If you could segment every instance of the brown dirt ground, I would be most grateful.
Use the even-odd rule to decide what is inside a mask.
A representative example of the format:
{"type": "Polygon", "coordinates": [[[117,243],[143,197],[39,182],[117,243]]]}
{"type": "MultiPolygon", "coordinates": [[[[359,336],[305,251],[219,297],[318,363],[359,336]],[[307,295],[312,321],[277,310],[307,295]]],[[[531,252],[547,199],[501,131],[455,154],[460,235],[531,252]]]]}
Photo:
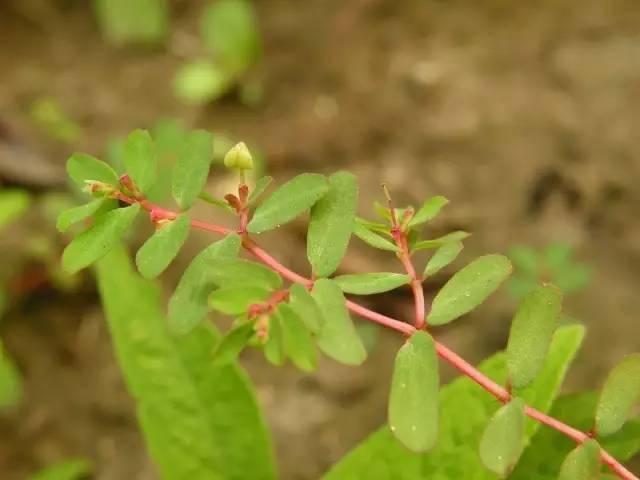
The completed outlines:
{"type": "MultiPolygon", "coordinates": [[[[264,82],[265,100],[259,108],[246,108],[232,98],[206,108],[187,108],[172,98],[168,80],[193,42],[200,2],[174,1],[175,25],[168,51],[116,50],[103,43],[85,1],[7,0],[0,2],[0,121],[20,142],[9,162],[22,162],[7,180],[40,191],[65,184],[61,168],[69,148],[50,141],[30,125],[26,111],[29,101],[41,95],[54,95],[86,131],[76,148],[100,153],[108,137],[150,124],[159,116],[178,116],[193,125],[234,134],[264,148],[272,175],[283,178],[303,170],[352,169],[360,178],[362,206],[381,196],[377,185],[384,180],[400,200],[415,203],[434,193],[447,195],[453,203],[433,228],[434,235],[459,226],[474,232],[461,262],[486,251],[504,251],[514,243],[543,245],[553,240],[571,241],[597,272],[591,287],[569,301],[568,310],[590,327],[586,345],[567,382],[567,389],[596,387],[605,373],[624,353],[640,350],[638,327],[640,271],[640,126],[640,4],[635,0],[547,0],[543,2],[386,0],[314,1],[257,0],[266,54],[256,73],[264,82]]],[[[2,326],[2,337],[25,377],[26,400],[15,414],[0,418],[0,477],[19,480],[38,467],[65,457],[86,456],[94,462],[99,480],[156,479],[136,427],[132,403],[125,392],[89,278],[79,295],[66,295],[42,288],[13,305],[2,326]]],[[[384,419],[388,377],[398,338],[384,333],[370,361],[361,369],[342,368],[326,360],[315,376],[301,375],[288,368],[274,370],[252,355],[246,359],[274,434],[283,479],[314,479],[384,419]]],[[[444,330],[439,337],[475,362],[503,345],[513,304],[502,294],[460,324],[444,330]]],[[[304,272],[304,231],[296,227],[264,240],[285,264],[304,272]]],[[[395,269],[392,259],[367,250],[354,241],[343,271],[395,269]]],[[[370,300],[373,307],[405,319],[410,313],[410,297],[404,292],[370,300]]],[[[5,249],[3,264],[16,255],[5,249]]],[[[212,190],[221,182],[212,176],[212,190]]]]}

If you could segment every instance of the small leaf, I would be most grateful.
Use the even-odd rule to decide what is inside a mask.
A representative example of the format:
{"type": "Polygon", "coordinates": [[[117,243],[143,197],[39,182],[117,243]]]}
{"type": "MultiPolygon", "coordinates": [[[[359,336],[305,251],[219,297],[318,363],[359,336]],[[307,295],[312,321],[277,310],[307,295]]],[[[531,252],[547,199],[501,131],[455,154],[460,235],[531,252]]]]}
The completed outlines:
{"type": "Polygon", "coordinates": [[[213,137],[210,133],[203,130],[196,130],[188,134],[183,144],[172,172],[172,195],[182,210],[186,210],[190,208],[196,200],[202,191],[206,183],[208,177],[210,164],[213,158],[213,137]]]}
{"type": "Polygon", "coordinates": [[[482,461],[488,469],[504,478],[512,471],[521,455],[525,445],[525,402],[521,399],[515,398],[500,408],[492,417],[484,431],[480,444],[479,452],[482,461]]]}
{"type": "Polygon", "coordinates": [[[360,221],[356,221],[353,228],[353,234],[369,245],[375,248],[389,251],[398,252],[399,248],[395,244],[370,230],[362,223],[360,221]]]}
{"type": "Polygon", "coordinates": [[[395,361],[388,410],[388,420],[391,431],[398,440],[411,450],[415,452],[424,452],[433,447],[437,439],[439,410],[438,399],[439,384],[438,361],[433,340],[427,332],[419,331],[411,336],[398,352],[395,361]]]}
{"type": "Polygon", "coordinates": [[[252,233],[259,233],[276,228],[290,221],[313,206],[328,190],[328,185],[324,175],[305,173],[297,176],[279,188],[257,208],[252,219],[248,225],[248,231],[252,233]]]}
{"type": "Polygon", "coordinates": [[[556,286],[545,284],[538,287],[523,300],[513,320],[506,351],[507,355],[507,363],[511,384],[516,388],[523,388],[535,378],[543,364],[557,324],[561,309],[562,293],[556,286]]]}
{"type": "Polygon", "coordinates": [[[310,221],[307,236],[307,256],[317,278],[331,275],[339,266],[345,254],[353,228],[357,206],[358,190],[355,176],[347,172],[338,172],[329,177],[329,191],[312,207],[310,221]]]}
{"type": "Polygon", "coordinates": [[[72,460],[67,460],[58,462],[51,465],[28,477],[28,480],[80,480],[86,478],[91,472],[91,467],[88,461],[81,459],[76,459],[72,460]]]}
{"type": "Polygon", "coordinates": [[[100,197],[102,198],[97,198],[87,204],[71,208],[60,213],[57,220],[56,227],[58,231],[62,233],[66,232],[71,225],[82,221],[90,217],[99,210],[101,206],[105,203],[107,197],[100,197]]]}
{"type": "Polygon", "coordinates": [[[248,206],[252,206],[256,204],[256,202],[260,199],[262,195],[270,185],[273,182],[273,178],[269,176],[264,176],[259,179],[256,183],[254,187],[249,196],[247,203],[248,206]]]}
{"type": "Polygon", "coordinates": [[[324,318],[322,327],[317,337],[317,343],[320,349],[328,356],[344,364],[353,365],[361,364],[366,358],[366,351],[351,319],[346,305],[346,301],[342,292],[336,283],[328,279],[321,279],[315,282],[312,294],[319,306],[324,318]]]}
{"type": "Polygon", "coordinates": [[[199,198],[203,201],[210,204],[220,208],[228,212],[232,212],[235,210],[225,201],[214,197],[208,193],[203,191],[199,194],[199,198]]]}
{"type": "Polygon", "coordinates": [[[71,243],[65,248],[62,259],[63,269],[68,273],[74,273],[90,265],[108,253],[126,233],[140,209],[139,203],[128,207],[112,210],[96,218],[93,225],[73,239],[71,243]]]}
{"type": "Polygon", "coordinates": [[[115,171],[106,163],[90,155],[82,153],[75,153],[67,160],[66,169],[69,177],[77,184],[81,187],[85,187],[88,181],[98,181],[114,186],[119,184],[119,178],[115,171]]]}
{"type": "Polygon", "coordinates": [[[0,193],[0,229],[17,219],[27,210],[31,202],[30,197],[27,191],[20,189],[3,189],[0,193]]]}
{"type": "Polygon", "coordinates": [[[409,283],[411,279],[409,275],[396,273],[384,272],[380,273],[351,274],[338,276],[333,279],[342,290],[343,292],[352,294],[363,295],[381,293],[389,291],[409,283]]]}
{"type": "Polygon", "coordinates": [[[315,370],[317,363],[317,354],[315,346],[309,332],[300,318],[290,306],[286,304],[279,304],[276,314],[280,317],[280,325],[282,329],[283,343],[285,353],[291,360],[296,367],[303,371],[309,372],[315,370]]]}
{"type": "Polygon", "coordinates": [[[426,201],[422,206],[415,214],[408,224],[409,227],[414,227],[426,223],[435,217],[445,205],[449,203],[448,199],[442,196],[434,196],[426,201]]]}
{"type": "Polygon", "coordinates": [[[517,245],[510,248],[508,256],[512,261],[517,272],[527,273],[532,276],[537,276],[540,268],[540,259],[537,252],[533,248],[523,245],[517,245]]]}
{"type": "Polygon", "coordinates": [[[183,214],[161,225],[154,233],[142,246],[138,251],[135,259],[137,267],[142,276],[148,279],[154,278],[164,271],[178,254],[181,248],[186,241],[189,233],[190,225],[190,219],[187,214],[183,214]]]}
{"type": "Polygon", "coordinates": [[[413,245],[412,250],[417,251],[426,249],[430,249],[442,247],[444,245],[455,242],[459,242],[464,239],[470,236],[469,232],[461,231],[455,231],[435,239],[419,241],[413,245]]]}
{"type": "Polygon", "coordinates": [[[600,448],[596,440],[590,439],[577,447],[571,452],[567,456],[562,465],[558,479],[561,480],[598,480],[600,477],[600,448]]]}
{"type": "Polygon", "coordinates": [[[224,314],[231,315],[239,315],[247,312],[248,308],[253,304],[265,301],[270,295],[269,290],[262,287],[243,285],[244,286],[224,287],[213,291],[208,298],[209,305],[212,309],[224,314]]]}
{"type": "Polygon", "coordinates": [[[495,291],[510,274],[512,269],[510,261],[506,257],[499,255],[485,255],[475,260],[456,273],[443,287],[438,293],[433,301],[428,319],[430,325],[443,325],[469,312],[482,303],[489,295],[495,291]]]}
{"type": "Polygon", "coordinates": [[[423,274],[425,277],[433,275],[454,261],[462,250],[464,245],[459,241],[446,244],[438,248],[431,258],[429,260],[426,266],[423,274]]]}
{"type": "Polygon", "coordinates": [[[145,193],[152,187],[155,182],[157,175],[157,159],[154,145],[149,132],[145,130],[137,129],[130,134],[125,141],[123,153],[123,160],[125,168],[136,186],[139,190],[145,193]]]}
{"type": "Polygon", "coordinates": [[[269,319],[269,324],[268,339],[264,346],[264,352],[265,356],[269,362],[277,366],[283,365],[285,359],[284,342],[280,316],[273,314],[269,319]]]}
{"type": "Polygon", "coordinates": [[[217,99],[229,91],[233,84],[233,77],[219,66],[209,59],[201,59],[185,63],[177,72],[174,78],[173,87],[176,96],[185,103],[191,105],[200,105],[217,99]]]}
{"type": "Polygon", "coordinates": [[[306,326],[311,332],[315,333],[319,332],[324,322],[322,314],[316,301],[305,287],[299,284],[293,284],[290,288],[290,294],[289,305],[302,320],[306,326]]]}
{"type": "Polygon", "coordinates": [[[596,411],[596,429],[597,433],[604,436],[612,434],[619,430],[624,424],[628,417],[630,412],[640,397],[640,354],[636,353],[628,356],[609,373],[601,392],[596,411]]]}
{"type": "Polygon", "coordinates": [[[256,286],[268,289],[276,289],[282,287],[282,278],[276,272],[261,264],[247,260],[227,258],[218,260],[211,270],[210,275],[214,282],[219,286],[256,286]]]}
{"type": "Polygon", "coordinates": [[[211,276],[211,271],[221,259],[237,257],[241,242],[239,235],[232,234],[219,241],[208,246],[195,257],[185,271],[169,301],[168,310],[168,321],[173,330],[179,333],[185,333],[193,329],[206,315],[208,311],[207,296],[216,286],[211,276]]]}
{"type": "Polygon", "coordinates": [[[213,365],[219,367],[233,363],[246,346],[250,339],[254,333],[254,328],[252,323],[246,323],[233,328],[230,332],[226,334],[218,344],[213,354],[213,365]]]}

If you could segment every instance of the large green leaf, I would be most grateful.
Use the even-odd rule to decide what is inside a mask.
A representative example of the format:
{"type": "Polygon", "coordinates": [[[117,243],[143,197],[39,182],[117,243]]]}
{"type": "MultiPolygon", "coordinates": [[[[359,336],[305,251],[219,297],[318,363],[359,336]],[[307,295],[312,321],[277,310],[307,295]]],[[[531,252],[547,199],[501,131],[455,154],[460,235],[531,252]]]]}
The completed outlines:
{"type": "Polygon", "coordinates": [[[221,260],[237,256],[241,242],[238,235],[229,235],[223,239],[208,246],[195,257],[185,271],[169,301],[168,314],[169,323],[175,331],[185,333],[195,327],[206,315],[208,310],[207,297],[216,285],[212,277],[211,272],[221,260]]]}
{"type": "Polygon", "coordinates": [[[204,188],[209,172],[210,164],[213,158],[213,137],[210,133],[203,130],[195,130],[187,135],[172,171],[172,195],[182,210],[189,209],[196,200],[204,188]]]}
{"type": "Polygon", "coordinates": [[[90,155],[82,153],[75,153],[67,160],[66,169],[69,176],[76,184],[82,188],[86,186],[87,182],[92,181],[97,181],[112,185],[118,185],[119,179],[113,168],[106,163],[90,155]]]}
{"type": "Polygon", "coordinates": [[[390,429],[396,438],[408,448],[416,452],[423,452],[432,448],[436,441],[438,433],[439,413],[438,397],[439,383],[438,360],[432,337],[427,332],[419,331],[411,336],[398,352],[395,361],[388,410],[388,421],[390,429]]]}
{"type": "Polygon", "coordinates": [[[628,356],[609,373],[601,392],[596,411],[596,431],[601,435],[609,435],[619,430],[627,419],[631,410],[640,400],[640,352],[628,356]]]}
{"type": "MultiPolygon", "coordinates": [[[[325,480],[346,480],[354,478],[365,478],[369,480],[449,480],[453,479],[484,480],[496,478],[482,465],[478,452],[480,439],[487,422],[499,407],[499,403],[470,379],[461,377],[441,389],[439,402],[441,410],[440,421],[440,431],[436,445],[431,451],[423,455],[413,454],[400,445],[386,426],[378,430],[351,452],[326,475],[325,480]]],[[[583,328],[577,326],[561,327],[556,333],[542,371],[532,384],[517,394],[528,404],[544,412],[548,411],[559,389],[567,369],[579,347],[584,334],[583,328]]],[[[500,353],[481,363],[479,369],[498,383],[505,383],[507,376],[505,355],[500,353]]],[[[525,437],[531,438],[540,424],[528,419],[525,437]]]]}
{"type": "Polygon", "coordinates": [[[158,162],[153,141],[149,132],[145,130],[137,129],[127,136],[124,144],[123,157],[124,166],[127,172],[139,190],[144,193],[147,193],[155,183],[157,175],[157,166],[158,162]]]}
{"type": "Polygon", "coordinates": [[[128,230],[140,209],[140,204],[135,204],[128,207],[116,209],[103,214],[96,219],[93,225],[73,239],[63,252],[62,263],[64,270],[69,273],[74,273],[90,265],[104,256],[118,243],[128,230]]]}
{"type": "Polygon", "coordinates": [[[136,264],[142,276],[149,279],[154,278],[164,271],[178,254],[186,240],[189,233],[190,225],[190,217],[186,214],[182,214],[174,219],[160,225],[154,233],[142,246],[138,251],[136,255],[136,264]]]}
{"type": "Polygon", "coordinates": [[[364,295],[380,293],[389,291],[409,283],[411,279],[409,275],[389,272],[381,272],[379,273],[351,274],[343,275],[334,278],[334,280],[342,290],[342,292],[360,295],[364,295]]]}
{"type": "Polygon", "coordinates": [[[211,363],[211,353],[220,337],[212,328],[202,325],[181,338],[170,335],[160,308],[160,291],[155,284],[143,280],[134,273],[124,249],[118,248],[97,264],[98,284],[118,359],[129,391],[136,401],[138,416],[151,456],[158,465],[162,478],[170,480],[276,479],[267,431],[246,376],[236,366],[216,367],[211,363]]]}
{"type": "Polygon", "coordinates": [[[434,299],[427,320],[430,325],[440,325],[445,324],[469,312],[482,303],[489,295],[495,291],[510,274],[512,269],[510,261],[506,257],[499,255],[486,255],[476,259],[459,271],[443,286],[434,299]]]}
{"type": "Polygon", "coordinates": [[[356,178],[353,174],[346,172],[338,172],[329,177],[329,191],[312,207],[310,221],[307,236],[307,256],[317,278],[331,275],[339,266],[345,254],[352,232],[356,213],[358,194],[356,178]]]}
{"type": "Polygon", "coordinates": [[[248,231],[252,233],[259,233],[276,228],[292,220],[305,211],[310,209],[328,190],[328,184],[324,176],[317,174],[305,173],[295,177],[280,187],[267,198],[256,210],[248,226],[248,231]]]}

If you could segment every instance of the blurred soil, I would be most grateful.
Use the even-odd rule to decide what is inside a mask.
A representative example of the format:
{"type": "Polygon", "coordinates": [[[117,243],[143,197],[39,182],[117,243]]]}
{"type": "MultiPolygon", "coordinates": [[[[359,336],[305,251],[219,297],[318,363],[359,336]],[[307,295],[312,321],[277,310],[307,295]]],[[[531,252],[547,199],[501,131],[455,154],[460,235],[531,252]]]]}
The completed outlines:
{"type": "MultiPolygon", "coordinates": [[[[229,133],[265,150],[271,175],[282,179],[304,170],[327,172],[345,167],[360,178],[362,214],[370,214],[370,201],[380,197],[379,183],[385,180],[400,202],[418,203],[428,195],[443,194],[453,201],[430,231],[434,236],[456,227],[474,232],[457,267],[480,253],[506,251],[514,242],[541,246],[555,240],[571,242],[594,269],[595,278],[588,290],[569,300],[567,310],[590,328],[586,344],[567,381],[567,390],[596,387],[609,367],[626,353],[639,350],[640,274],[640,6],[637,0],[544,0],[540,2],[387,0],[256,1],[266,52],[257,72],[266,90],[261,106],[244,107],[232,96],[208,108],[183,107],[172,97],[169,79],[193,44],[201,2],[174,1],[175,23],[167,50],[115,49],[103,43],[89,8],[84,1],[2,0],[0,8],[0,176],[6,184],[27,186],[37,194],[66,186],[62,166],[71,149],[101,154],[108,139],[139,126],[150,126],[159,117],[178,116],[191,125],[229,133]],[[28,104],[42,95],[55,97],[85,131],[80,141],[71,147],[51,141],[29,121],[28,104]]],[[[0,478],[14,480],[59,458],[86,456],[94,462],[99,480],[156,479],[135,424],[133,405],[124,389],[89,276],[78,293],[65,295],[43,285],[13,304],[1,327],[2,338],[25,376],[26,399],[18,411],[0,418],[0,478]]],[[[300,375],[289,368],[274,370],[255,355],[246,358],[275,437],[282,479],[315,479],[352,446],[384,421],[387,386],[398,337],[383,332],[367,365],[356,370],[325,361],[315,376],[300,375]]],[[[470,360],[477,361],[503,346],[513,305],[503,292],[477,312],[438,335],[470,360]]],[[[304,232],[298,225],[264,238],[264,243],[286,264],[304,272],[304,232]]],[[[392,258],[369,250],[354,239],[344,272],[398,269],[392,258]]],[[[407,319],[412,305],[408,291],[366,301],[380,311],[407,319]]],[[[198,236],[166,279],[168,290],[183,265],[207,239],[198,236]]],[[[19,259],[19,245],[1,250],[3,266],[19,259]]],[[[24,236],[42,232],[41,222],[26,223],[24,236]]],[[[430,295],[448,277],[445,273],[426,286],[430,295]]],[[[229,182],[213,174],[211,190],[229,182]]],[[[445,379],[454,374],[444,367],[445,379]]]]}

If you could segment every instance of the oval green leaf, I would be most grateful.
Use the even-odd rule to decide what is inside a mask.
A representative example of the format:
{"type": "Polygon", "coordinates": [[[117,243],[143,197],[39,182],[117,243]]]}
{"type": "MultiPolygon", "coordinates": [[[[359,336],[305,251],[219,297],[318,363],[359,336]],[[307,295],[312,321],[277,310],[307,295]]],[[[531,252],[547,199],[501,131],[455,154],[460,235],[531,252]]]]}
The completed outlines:
{"type": "Polygon", "coordinates": [[[108,253],[126,233],[140,209],[139,203],[128,207],[116,209],[105,213],[96,218],[94,224],[89,228],[74,238],[70,244],[65,248],[62,258],[63,269],[68,273],[74,273],[90,265],[108,253]]]}
{"type": "Polygon", "coordinates": [[[137,267],[142,276],[148,279],[154,278],[164,271],[177,255],[185,242],[189,233],[190,225],[190,219],[188,215],[183,214],[168,222],[161,225],[147,241],[142,246],[138,251],[135,259],[137,267]]]}
{"type": "Polygon", "coordinates": [[[101,206],[105,203],[107,197],[100,197],[102,198],[97,198],[87,204],[71,208],[60,213],[57,220],[56,227],[58,231],[62,233],[66,232],[71,225],[82,221],[90,217],[99,210],[101,206]]]}
{"type": "Polygon", "coordinates": [[[236,361],[239,355],[244,349],[253,335],[254,331],[253,324],[249,323],[245,323],[234,328],[226,334],[218,344],[213,354],[213,365],[218,367],[230,364],[236,361]]]}
{"type": "Polygon", "coordinates": [[[106,163],[90,155],[83,153],[75,153],[67,160],[66,167],[67,173],[72,180],[81,187],[86,186],[87,182],[94,181],[102,182],[114,186],[119,184],[119,178],[113,168],[106,163]]]}
{"type": "Polygon", "coordinates": [[[411,279],[409,275],[389,272],[382,272],[378,273],[352,274],[338,276],[333,279],[342,290],[345,293],[360,295],[364,295],[381,293],[389,291],[409,283],[411,279]]]}
{"type": "Polygon", "coordinates": [[[396,356],[388,408],[388,422],[391,431],[398,440],[413,452],[425,452],[434,446],[438,435],[439,411],[438,397],[439,385],[438,360],[433,339],[427,332],[418,331],[401,347],[396,356]]]}
{"type": "Polygon", "coordinates": [[[562,465],[558,479],[561,480],[598,480],[600,477],[600,448],[596,440],[590,439],[577,447],[568,454],[562,465]]]}
{"type": "Polygon", "coordinates": [[[623,426],[629,415],[630,411],[640,398],[640,354],[636,353],[628,356],[610,372],[601,391],[596,411],[596,430],[598,434],[606,436],[615,433],[623,426]]]}
{"type": "Polygon", "coordinates": [[[256,286],[271,290],[282,287],[282,279],[279,274],[264,265],[244,259],[225,258],[217,261],[215,266],[212,267],[210,274],[214,282],[219,286],[256,286]]]}
{"type": "Polygon", "coordinates": [[[396,252],[400,250],[394,243],[372,231],[361,221],[356,221],[353,228],[353,234],[361,240],[373,247],[378,249],[396,252]]]}
{"type": "Polygon", "coordinates": [[[449,203],[448,199],[442,196],[434,196],[426,201],[409,222],[409,227],[414,227],[425,223],[435,218],[443,207],[449,203]]]}
{"type": "Polygon", "coordinates": [[[438,248],[431,258],[429,260],[426,266],[423,274],[425,277],[433,275],[451,263],[456,259],[463,248],[463,244],[457,240],[456,242],[448,243],[438,248]]]}
{"type": "Polygon", "coordinates": [[[282,331],[284,351],[287,357],[290,358],[294,365],[301,370],[308,372],[315,370],[317,363],[317,354],[316,349],[309,331],[304,324],[301,319],[289,305],[285,304],[279,304],[276,314],[280,317],[280,324],[282,331]]]}
{"type": "Polygon", "coordinates": [[[210,133],[203,130],[195,130],[187,135],[180,151],[172,172],[172,193],[173,197],[183,211],[190,208],[196,200],[202,191],[208,178],[210,165],[213,158],[213,137],[210,133]]]}
{"type": "Polygon", "coordinates": [[[428,323],[432,325],[443,325],[469,312],[482,303],[489,295],[495,291],[510,274],[512,269],[509,259],[503,256],[494,254],[480,257],[469,264],[455,274],[443,287],[438,293],[433,301],[428,319],[428,323]]]}
{"type": "Polygon", "coordinates": [[[500,408],[491,419],[485,429],[480,443],[479,452],[483,464],[491,471],[504,478],[512,471],[521,455],[525,445],[525,402],[521,399],[515,398],[500,408]]]}
{"type": "Polygon", "coordinates": [[[300,284],[293,284],[290,288],[289,305],[302,320],[308,329],[314,333],[318,333],[320,330],[324,321],[322,314],[317,303],[306,288],[300,284]]]}
{"type": "Polygon", "coordinates": [[[252,286],[236,286],[232,287],[224,287],[213,291],[208,297],[209,305],[212,309],[224,314],[231,315],[239,315],[247,312],[248,308],[253,304],[265,301],[270,296],[270,291],[262,287],[252,286]]]}
{"type": "Polygon", "coordinates": [[[154,145],[149,132],[145,130],[136,129],[126,138],[123,149],[123,161],[126,171],[129,175],[138,189],[146,194],[155,182],[157,175],[157,158],[154,145]]]}
{"type": "Polygon", "coordinates": [[[411,248],[413,251],[417,251],[426,249],[430,249],[439,248],[447,244],[454,242],[459,242],[464,239],[470,236],[469,232],[461,231],[455,231],[438,238],[434,239],[420,241],[415,243],[411,248]]]}
{"type": "Polygon", "coordinates": [[[310,209],[328,190],[328,185],[325,177],[319,174],[304,173],[295,177],[280,187],[257,208],[248,226],[248,231],[252,233],[259,233],[276,228],[292,220],[305,211],[310,209]]]}
{"type": "Polygon", "coordinates": [[[339,286],[330,279],[321,279],[315,282],[312,294],[319,307],[324,319],[322,327],[317,336],[317,343],[320,349],[328,356],[344,364],[353,365],[361,364],[365,360],[367,355],[366,350],[349,315],[344,296],[339,286]]]}
{"type": "Polygon", "coordinates": [[[347,172],[337,172],[329,177],[329,191],[312,207],[307,237],[307,256],[317,278],[331,275],[339,266],[345,254],[352,232],[357,208],[358,190],[355,176],[347,172]]]}
{"type": "Polygon", "coordinates": [[[285,359],[284,342],[280,316],[275,314],[269,318],[269,325],[268,338],[264,346],[264,352],[265,356],[269,362],[277,366],[283,365],[285,359]]]}
{"type": "Polygon", "coordinates": [[[508,371],[511,384],[516,388],[522,388],[526,386],[534,379],[541,369],[558,322],[562,304],[562,293],[556,286],[549,284],[539,286],[525,297],[519,307],[513,320],[506,350],[508,371]]]}

